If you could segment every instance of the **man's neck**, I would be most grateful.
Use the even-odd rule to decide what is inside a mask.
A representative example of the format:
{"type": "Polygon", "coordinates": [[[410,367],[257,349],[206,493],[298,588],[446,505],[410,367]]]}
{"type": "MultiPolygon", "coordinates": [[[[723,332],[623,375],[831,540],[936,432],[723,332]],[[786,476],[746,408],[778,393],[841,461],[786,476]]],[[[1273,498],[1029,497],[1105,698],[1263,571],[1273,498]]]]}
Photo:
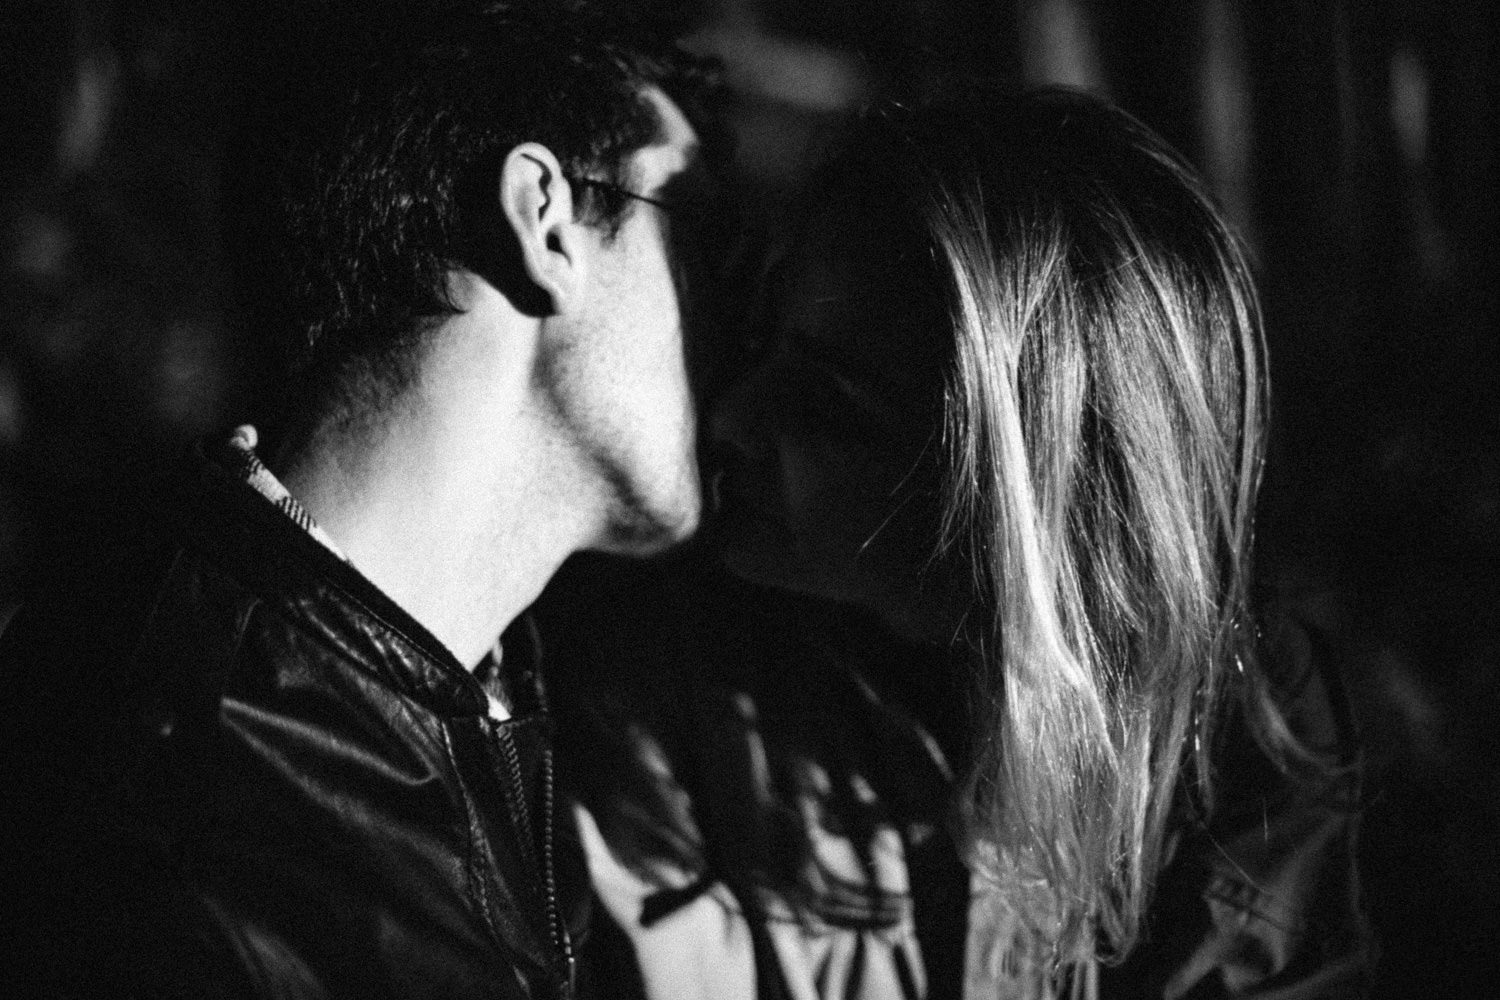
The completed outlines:
{"type": "MultiPolygon", "coordinates": [[[[529,416],[524,396],[528,370],[523,359],[483,357],[488,340],[479,340],[476,355],[439,362],[438,382],[410,390],[378,428],[355,432],[323,431],[272,469],[360,571],[447,646],[460,662],[472,670],[492,648],[496,637],[533,601],[566,557],[586,544],[596,529],[594,507],[567,472],[571,462],[529,416]],[[492,373],[517,371],[512,385],[492,373]]],[[[464,354],[462,329],[446,338],[455,353],[464,354]]]]}

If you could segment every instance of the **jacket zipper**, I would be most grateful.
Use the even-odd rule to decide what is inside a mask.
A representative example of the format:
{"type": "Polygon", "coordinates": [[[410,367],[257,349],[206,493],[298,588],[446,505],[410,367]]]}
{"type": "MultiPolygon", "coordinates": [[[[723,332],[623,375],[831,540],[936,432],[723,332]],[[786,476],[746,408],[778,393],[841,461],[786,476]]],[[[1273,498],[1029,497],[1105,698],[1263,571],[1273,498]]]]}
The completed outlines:
{"type": "Polygon", "coordinates": [[[572,1000],[576,986],[576,963],[570,936],[562,917],[556,886],[554,854],[554,769],[551,746],[542,747],[543,780],[542,857],[537,865],[528,804],[518,750],[510,733],[503,729],[495,729],[495,735],[505,761],[523,833],[522,840],[532,865],[542,869],[546,918],[555,955],[561,960],[561,970],[554,970],[556,995],[563,1000],[572,1000]]]}

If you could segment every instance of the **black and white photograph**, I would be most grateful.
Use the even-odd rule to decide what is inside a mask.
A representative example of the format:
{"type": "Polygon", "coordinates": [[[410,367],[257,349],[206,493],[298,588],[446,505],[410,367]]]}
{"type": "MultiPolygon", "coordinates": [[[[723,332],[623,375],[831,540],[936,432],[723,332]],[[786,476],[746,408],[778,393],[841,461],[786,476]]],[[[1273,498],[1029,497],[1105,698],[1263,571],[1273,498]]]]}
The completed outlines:
{"type": "Polygon", "coordinates": [[[1500,985],[1500,19],[1486,0],[1178,0],[10,0],[0,11],[0,997],[30,1000],[1292,1000],[1484,997],[1500,985]]]}

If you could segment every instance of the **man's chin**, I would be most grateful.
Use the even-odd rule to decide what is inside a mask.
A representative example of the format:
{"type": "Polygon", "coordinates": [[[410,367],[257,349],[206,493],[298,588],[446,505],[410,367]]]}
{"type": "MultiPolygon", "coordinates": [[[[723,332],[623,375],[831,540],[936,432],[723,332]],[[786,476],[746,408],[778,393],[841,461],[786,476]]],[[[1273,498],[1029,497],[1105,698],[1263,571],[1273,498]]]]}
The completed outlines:
{"type": "Polygon", "coordinates": [[[636,505],[630,510],[620,512],[613,518],[607,540],[600,549],[611,554],[629,556],[649,556],[659,554],[686,542],[695,536],[701,524],[702,504],[698,491],[694,489],[674,498],[672,502],[660,502],[649,505],[636,505]]]}
{"type": "Polygon", "coordinates": [[[695,493],[691,502],[682,504],[670,515],[657,517],[658,530],[656,540],[659,547],[657,551],[668,549],[689,541],[697,535],[702,522],[702,506],[700,497],[695,493]]]}

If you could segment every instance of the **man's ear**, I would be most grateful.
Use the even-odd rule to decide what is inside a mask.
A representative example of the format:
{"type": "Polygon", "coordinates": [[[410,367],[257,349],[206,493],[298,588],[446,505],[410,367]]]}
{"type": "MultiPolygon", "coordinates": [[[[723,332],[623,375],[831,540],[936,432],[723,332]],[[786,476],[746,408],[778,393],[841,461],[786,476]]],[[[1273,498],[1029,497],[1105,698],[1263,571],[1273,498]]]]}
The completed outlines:
{"type": "Polygon", "coordinates": [[[528,278],[549,298],[553,312],[565,311],[584,282],[587,259],[583,239],[585,227],[575,220],[571,187],[552,151],[538,143],[524,143],[509,151],[500,172],[498,197],[502,215],[515,233],[522,268],[528,278]]]}

